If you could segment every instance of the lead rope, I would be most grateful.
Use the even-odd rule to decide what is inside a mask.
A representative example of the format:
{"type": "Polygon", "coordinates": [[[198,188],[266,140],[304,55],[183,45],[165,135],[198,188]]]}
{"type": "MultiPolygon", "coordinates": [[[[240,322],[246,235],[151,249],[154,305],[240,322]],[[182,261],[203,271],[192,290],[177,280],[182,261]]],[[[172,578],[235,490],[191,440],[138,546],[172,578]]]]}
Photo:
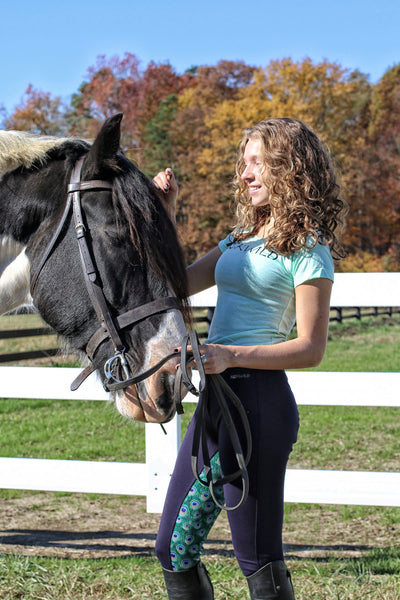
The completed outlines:
{"type": "MultiPolygon", "coordinates": [[[[252,452],[252,440],[250,428],[246,412],[240,400],[220,374],[206,374],[201,358],[197,333],[192,329],[182,342],[181,366],[178,370],[176,388],[180,390],[182,384],[193,394],[200,397],[198,414],[194,430],[191,461],[192,471],[197,481],[208,487],[211,495],[218,508],[228,511],[237,510],[245,501],[249,492],[249,480],[247,468],[252,452]],[[220,408],[236,458],[238,469],[233,473],[217,479],[213,481],[211,463],[208,449],[206,423],[209,398],[209,388],[213,391],[220,408]],[[242,495],[238,503],[233,506],[228,506],[219,502],[216,497],[215,488],[231,482],[239,478],[242,480],[242,495]],[[232,404],[238,412],[244,432],[246,444],[246,456],[244,454],[235,425],[233,421],[228,402],[232,404]],[[194,357],[200,377],[200,383],[198,388],[194,385],[186,367],[194,357]],[[203,454],[205,480],[200,477],[198,465],[200,446],[203,454]],[[192,353],[188,355],[187,348],[189,342],[192,348],[192,353]]],[[[180,400],[176,403],[178,415],[183,412],[180,400]]]]}

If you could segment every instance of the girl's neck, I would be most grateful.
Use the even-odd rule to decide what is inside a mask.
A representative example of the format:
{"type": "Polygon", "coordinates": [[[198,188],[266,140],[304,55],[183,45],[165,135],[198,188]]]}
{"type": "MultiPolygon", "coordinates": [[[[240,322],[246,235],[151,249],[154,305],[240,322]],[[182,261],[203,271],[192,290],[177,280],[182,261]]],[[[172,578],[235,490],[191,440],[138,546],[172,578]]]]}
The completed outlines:
{"type": "Polygon", "coordinates": [[[264,239],[270,236],[273,230],[274,226],[274,221],[273,217],[270,217],[270,219],[255,231],[255,235],[261,239],[264,239]]]}

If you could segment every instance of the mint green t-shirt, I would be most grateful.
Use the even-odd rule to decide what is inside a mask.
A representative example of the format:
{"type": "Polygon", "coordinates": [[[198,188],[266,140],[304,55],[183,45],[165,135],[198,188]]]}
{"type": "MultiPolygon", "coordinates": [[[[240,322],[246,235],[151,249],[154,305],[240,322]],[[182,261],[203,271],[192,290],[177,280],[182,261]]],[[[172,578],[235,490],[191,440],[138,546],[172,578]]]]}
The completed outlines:
{"type": "Polygon", "coordinates": [[[222,254],[217,263],[215,271],[215,279],[218,290],[218,298],[208,337],[207,343],[242,345],[252,345],[275,344],[286,340],[295,323],[295,287],[311,279],[322,278],[334,279],[333,262],[328,245],[318,244],[314,247],[300,250],[287,257],[272,252],[264,248],[265,240],[254,236],[243,241],[233,243],[230,235],[218,244],[222,254]]]}

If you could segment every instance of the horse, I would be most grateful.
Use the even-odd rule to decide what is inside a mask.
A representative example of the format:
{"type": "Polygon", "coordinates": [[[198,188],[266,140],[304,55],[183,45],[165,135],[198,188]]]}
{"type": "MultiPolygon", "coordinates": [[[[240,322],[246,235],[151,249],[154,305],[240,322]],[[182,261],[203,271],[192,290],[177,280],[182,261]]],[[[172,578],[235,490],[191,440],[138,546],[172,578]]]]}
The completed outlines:
{"type": "Polygon", "coordinates": [[[178,358],[174,349],[179,346],[190,321],[184,260],[175,229],[150,181],[124,154],[120,147],[122,113],[105,120],[93,143],[77,137],[50,137],[15,131],[0,131],[0,315],[26,304],[32,304],[45,322],[57,333],[65,349],[75,354],[88,366],[72,387],[76,388],[87,375],[96,370],[122,415],[141,421],[168,422],[176,412],[175,382],[178,358]]]}

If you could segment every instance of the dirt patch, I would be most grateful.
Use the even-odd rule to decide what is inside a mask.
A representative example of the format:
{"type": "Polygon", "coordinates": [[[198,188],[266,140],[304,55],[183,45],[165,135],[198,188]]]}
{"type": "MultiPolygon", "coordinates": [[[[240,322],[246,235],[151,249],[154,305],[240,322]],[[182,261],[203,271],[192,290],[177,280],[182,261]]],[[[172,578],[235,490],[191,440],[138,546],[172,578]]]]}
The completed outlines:
{"type": "MultiPolygon", "coordinates": [[[[139,497],[126,498],[105,496],[92,499],[82,495],[58,495],[46,492],[37,494],[25,494],[20,498],[0,499],[0,554],[9,554],[51,556],[66,558],[98,558],[137,555],[153,555],[156,535],[158,530],[160,515],[147,513],[145,498],[139,497]]],[[[233,554],[226,514],[222,515],[213,528],[210,540],[205,546],[206,553],[233,554]]]]}
{"type": "MultiPolygon", "coordinates": [[[[129,556],[154,556],[154,546],[159,524],[160,515],[147,513],[145,497],[100,496],[90,497],[78,494],[61,495],[52,493],[41,492],[37,493],[24,493],[20,498],[0,499],[0,554],[14,554],[30,556],[56,556],[60,558],[99,558],[129,556]]],[[[358,557],[373,549],[400,545],[400,527],[392,522],[385,522],[379,508],[362,517],[340,518],[338,512],[329,507],[307,506],[289,514],[284,527],[284,549],[288,559],[309,558],[321,559],[336,556],[358,557]]],[[[234,556],[227,516],[223,511],[212,529],[208,540],[204,546],[205,555],[234,556]]]]}

